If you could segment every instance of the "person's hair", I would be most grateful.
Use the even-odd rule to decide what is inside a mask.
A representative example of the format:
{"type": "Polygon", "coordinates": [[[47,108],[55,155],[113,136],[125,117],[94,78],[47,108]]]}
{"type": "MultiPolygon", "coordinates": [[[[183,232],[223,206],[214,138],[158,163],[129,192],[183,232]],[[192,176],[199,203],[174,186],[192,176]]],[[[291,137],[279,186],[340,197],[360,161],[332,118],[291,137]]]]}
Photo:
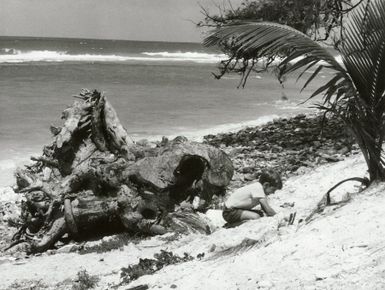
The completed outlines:
{"type": "Polygon", "coordinates": [[[279,173],[273,170],[269,169],[265,170],[263,170],[259,178],[259,182],[262,184],[266,183],[266,182],[273,186],[277,187],[278,189],[282,189],[282,181],[281,177],[279,173]]]}

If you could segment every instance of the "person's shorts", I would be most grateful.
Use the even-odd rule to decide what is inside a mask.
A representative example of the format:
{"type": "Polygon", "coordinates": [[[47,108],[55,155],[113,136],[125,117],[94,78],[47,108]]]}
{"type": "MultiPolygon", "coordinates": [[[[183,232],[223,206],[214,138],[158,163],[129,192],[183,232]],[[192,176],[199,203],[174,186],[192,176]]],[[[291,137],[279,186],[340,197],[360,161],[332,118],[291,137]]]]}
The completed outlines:
{"type": "MultiPolygon", "coordinates": [[[[241,216],[243,211],[245,211],[244,209],[234,208],[227,208],[225,207],[222,213],[222,215],[225,221],[230,224],[237,223],[241,221],[241,216]]],[[[248,210],[246,211],[251,211],[257,213],[262,217],[263,217],[263,212],[259,210],[248,210]]]]}

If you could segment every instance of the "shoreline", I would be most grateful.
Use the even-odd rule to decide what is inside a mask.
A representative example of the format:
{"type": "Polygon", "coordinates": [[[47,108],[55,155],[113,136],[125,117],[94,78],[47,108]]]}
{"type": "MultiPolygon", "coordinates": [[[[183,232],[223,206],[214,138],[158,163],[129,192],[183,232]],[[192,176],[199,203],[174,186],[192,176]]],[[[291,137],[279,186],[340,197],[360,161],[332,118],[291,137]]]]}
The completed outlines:
{"type": "MultiPolygon", "coordinates": [[[[350,155],[358,153],[357,147],[347,132],[341,134],[345,129],[338,121],[331,119],[326,121],[324,131],[321,137],[321,115],[310,113],[308,114],[299,114],[290,118],[277,118],[257,126],[245,127],[239,130],[202,136],[202,142],[221,149],[230,157],[234,166],[234,175],[227,189],[228,193],[249,183],[257,181],[261,172],[265,168],[272,168],[281,174],[284,181],[292,176],[302,176],[311,169],[324,164],[341,161],[350,155]]],[[[0,221],[6,217],[13,216],[20,211],[19,204],[21,197],[12,191],[16,181],[14,177],[16,166],[10,163],[6,169],[13,178],[10,185],[0,185],[0,221]],[[9,195],[10,202],[6,202],[9,195]]],[[[221,198],[212,203],[212,208],[220,208],[221,198]]],[[[22,163],[20,158],[20,163],[27,164],[27,159],[22,163]]],[[[151,144],[156,147],[156,141],[151,144]]]]}
{"type": "MultiPolygon", "coordinates": [[[[370,255],[370,261],[380,261],[385,253],[381,243],[384,232],[377,227],[383,223],[378,215],[384,198],[382,194],[383,186],[372,188],[369,194],[359,195],[351,185],[344,188],[340,196],[347,192],[352,192],[352,202],[342,209],[333,206],[308,226],[280,226],[281,218],[294,211],[298,212],[296,221],[307,215],[314,207],[325,191],[337,181],[365,168],[364,162],[360,156],[351,156],[341,162],[324,164],[305,174],[289,177],[282,190],[270,197],[270,202],[279,212],[277,216],[246,223],[238,227],[230,229],[218,228],[212,235],[189,235],[174,239],[159,236],[140,241],[132,241],[118,249],[80,254],[75,243],[58,250],[52,250],[37,256],[26,257],[22,255],[0,257],[0,269],[4,276],[0,284],[5,289],[18,289],[22,286],[41,285],[42,289],[68,289],[77,282],[77,273],[86,270],[89,275],[100,279],[97,289],[110,289],[120,283],[120,272],[123,267],[137,264],[139,258],[151,258],[162,250],[170,251],[180,256],[189,253],[192,257],[205,252],[203,259],[166,267],[161,271],[141,277],[128,285],[122,285],[116,289],[127,289],[141,285],[149,285],[149,289],[165,288],[169,289],[171,285],[177,285],[177,289],[208,289],[208,284],[210,289],[266,289],[286,287],[299,288],[299,284],[314,287],[315,283],[333,289],[333,285],[339,285],[337,289],[351,289],[349,281],[362,281],[358,285],[366,285],[370,281],[377,283],[383,279],[370,276],[361,276],[355,268],[365,268],[368,260],[361,260],[366,251],[375,251],[375,255],[370,255]],[[262,243],[249,247],[244,242],[248,240],[262,243]],[[355,218],[358,212],[371,208],[375,209],[360,213],[360,221],[355,218]],[[361,259],[356,259],[358,250],[361,259]],[[260,263],[261,258],[269,263],[260,263]],[[346,265],[341,260],[349,259],[346,265]],[[342,274],[344,279],[338,279],[342,274]]],[[[85,248],[91,248],[101,244],[115,243],[114,236],[99,241],[86,243],[85,248]]],[[[211,213],[221,213],[217,209],[211,213]]]]}
{"type": "MultiPolygon", "coordinates": [[[[210,144],[221,149],[228,154],[230,158],[235,160],[236,173],[235,178],[237,182],[230,187],[234,188],[257,178],[262,167],[272,167],[280,172],[285,176],[301,168],[340,160],[351,153],[353,144],[346,132],[341,137],[339,132],[345,132],[345,128],[334,121],[331,128],[325,123],[326,133],[321,140],[317,140],[321,129],[321,116],[314,112],[287,115],[266,115],[254,120],[231,124],[219,125],[212,128],[187,133],[182,135],[193,141],[210,144]],[[272,148],[265,146],[260,140],[266,137],[272,148]],[[284,139],[289,137],[282,148],[280,139],[284,139]],[[280,166],[279,163],[285,163],[289,162],[292,166],[280,166]],[[310,148],[306,148],[308,142],[313,142],[310,148]],[[262,161],[262,165],[255,164],[262,161]]],[[[15,182],[13,174],[18,167],[27,165],[30,161],[30,157],[41,154],[41,152],[35,152],[24,157],[20,155],[10,158],[0,160],[0,188],[13,186],[15,182]]],[[[154,136],[147,138],[136,138],[130,135],[129,137],[136,142],[147,142],[154,144],[159,143],[163,136],[154,136]]],[[[164,136],[169,139],[173,139],[179,135],[164,136]]]]}
{"type": "MultiPolygon", "coordinates": [[[[350,144],[341,133],[341,125],[332,119],[319,144],[314,139],[319,133],[319,116],[300,115],[289,119],[278,119],[261,126],[246,128],[239,131],[205,136],[205,142],[214,144],[230,154],[236,168],[236,175],[228,191],[255,180],[261,167],[266,166],[277,166],[284,171],[284,188],[269,198],[271,204],[278,212],[277,216],[246,223],[236,228],[228,229],[221,228],[221,223],[217,223],[217,229],[209,236],[189,235],[174,239],[159,236],[139,241],[132,241],[118,249],[101,252],[92,252],[82,255],[76,250],[79,245],[71,244],[57,250],[51,250],[38,256],[0,256],[0,266],[5,276],[1,284],[5,287],[25,285],[39,283],[48,289],[68,289],[76,280],[76,276],[82,269],[101,279],[97,289],[107,289],[111,286],[120,284],[119,271],[124,267],[136,264],[139,258],[150,258],[161,250],[171,251],[181,256],[186,252],[194,256],[203,252],[206,256],[202,259],[167,267],[162,271],[141,277],[128,285],[116,289],[124,289],[145,284],[151,287],[169,287],[176,284],[178,289],[206,289],[205,285],[212,285],[211,289],[237,289],[255,289],[264,285],[281,287],[286,284],[298,289],[298,280],[308,286],[317,283],[330,286],[338,280],[338,276],[334,277],[334,273],[342,273],[347,276],[356,277],[356,271],[347,272],[337,267],[335,250],[341,250],[341,245],[350,241],[344,251],[336,258],[355,257],[358,249],[363,251],[367,248],[358,248],[351,238],[356,236],[371,249],[375,247],[382,237],[382,233],[377,229],[376,238],[370,239],[373,235],[368,235],[369,229],[356,223],[371,223],[373,228],[382,221],[377,221],[374,211],[362,216],[362,221],[357,221],[353,218],[361,207],[369,208],[373,205],[378,210],[380,205],[376,200],[376,193],[368,196],[357,194],[356,184],[349,184],[333,194],[333,200],[343,200],[347,192],[351,194],[353,201],[341,210],[334,206],[308,226],[299,227],[298,221],[308,215],[328,188],[342,179],[365,170],[365,164],[360,155],[353,156],[357,151],[353,144],[347,152],[344,146],[350,144]],[[296,224],[292,226],[281,226],[282,218],[293,212],[297,213],[296,224]],[[246,239],[257,241],[262,245],[246,249],[241,247],[246,239]],[[313,267],[293,267],[298,263],[296,250],[305,263],[315,263],[313,267]],[[258,257],[272,260],[265,270],[266,263],[260,264],[258,257]],[[313,150],[306,150],[305,142],[312,142],[313,150]],[[233,269],[230,275],[218,280],[229,269],[233,269]],[[231,250],[240,248],[240,252],[231,255],[231,250]],[[321,249],[315,251],[311,246],[321,245],[321,249]],[[270,147],[259,140],[265,137],[270,147]],[[336,218],[342,219],[348,223],[337,223],[336,218]],[[333,267],[333,274],[326,271],[329,266],[333,267]],[[363,229],[359,233],[353,229],[357,226],[363,229]],[[322,259],[323,263],[317,264],[318,259],[322,259]],[[338,232],[337,236],[328,234],[338,232]],[[313,157],[314,161],[305,162],[313,157]],[[252,265],[252,272],[248,265],[252,265]]],[[[4,216],[0,216],[0,227],[1,239],[3,243],[11,236],[12,229],[6,226],[4,216]]],[[[8,194],[15,199],[7,201],[9,206],[6,210],[16,215],[18,198],[9,188],[8,194]]],[[[91,248],[100,243],[115,243],[112,236],[96,242],[89,242],[84,246],[91,248]]],[[[220,211],[211,209],[215,219],[220,211]]],[[[385,250],[375,255],[380,259],[385,250]]],[[[0,201],[0,206],[4,205],[4,196],[0,201]]],[[[355,265],[359,266],[362,262],[358,261],[355,265]]]]}
{"type": "Polygon", "coordinates": [[[235,174],[230,185],[230,189],[238,188],[258,178],[262,170],[267,167],[271,168],[281,173],[284,179],[296,174],[302,174],[309,168],[328,163],[341,161],[352,154],[358,153],[358,148],[351,135],[340,121],[333,118],[326,118],[322,127],[323,116],[319,114],[299,114],[291,118],[279,118],[260,126],[248,127],[238,131],[204,136],[203,142],[222,149],[233,161],[235,169],[235,174]]]}
{"type": "MultiPolygon", "coordinates": [[[[250,127],[264,126],[264,125],[277,119],[285,118],[289,119],[297,115],[294,113],[287,113],[280,115],[276,114],[266,115],[253,120],[248,120],[237,123],[230,123],[217,125],[206,129],[200,129],[196,131],[191,130],[180,134],[165,135],[137,136],[128,133],[129,138],[135,142],[147,142],[154,144],[161,141],[164,136],[169,139],[173,139],[178,136],[186,136],[190,141],[203,142],[206,135],[218,135],[230,133],[235,133],[250,127]]],[[[30,157],[40,155],[43,147],[52,140],[49,138],[39,146],[34,146],[40,148],[34,152],[18,152],[10,156],[0,156],[0,182],[0,188],[3,187],[13,186],[15,182],[13,175],[13,173],[18,167],[26,165],[30,162],[30,157]]],[[[314,112],[310,112],[305,115],[313,116],[314,112]]],[[[48,132],[48,125],[47,130],[48,132]]]]}

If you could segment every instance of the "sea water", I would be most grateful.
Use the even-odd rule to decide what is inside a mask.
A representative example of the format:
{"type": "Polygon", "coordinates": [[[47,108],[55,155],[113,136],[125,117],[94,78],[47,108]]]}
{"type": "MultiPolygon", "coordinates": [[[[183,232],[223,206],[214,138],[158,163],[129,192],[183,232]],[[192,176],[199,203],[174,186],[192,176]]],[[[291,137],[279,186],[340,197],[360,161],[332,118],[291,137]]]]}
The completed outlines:
{"type": "Polygon", "coordinates": [[[217,72],[217,65],[224,56],[218,51],[206,48],[198,43],[179,43],[76,39],[30,38],[0,37],[0,186],[8,185],[13,183],[12,173],[16,166],[25,163],[31,155],[40,155],[43,145],[51,143],[49,125],[61,125],[61,112],[75,100],[71,96],[78,94],[82,88],[95,89],[104,92],[115,109],[122,123],[134,141],[144,138],[159,139],[163,136],[171,136],[184,135],[190,138],[267,122],[275,117],[309,111],[310,103],[300,104],[309,97],[312,88],[317,85],[318,79],[310,89],[300,93],[301,84],[289,79],[283,89],[274,75],[269,73],[252,74],[245,88],[237,89],[240,79],[238,75],[226,75],[219,81],[212,75],[217,72]]]}

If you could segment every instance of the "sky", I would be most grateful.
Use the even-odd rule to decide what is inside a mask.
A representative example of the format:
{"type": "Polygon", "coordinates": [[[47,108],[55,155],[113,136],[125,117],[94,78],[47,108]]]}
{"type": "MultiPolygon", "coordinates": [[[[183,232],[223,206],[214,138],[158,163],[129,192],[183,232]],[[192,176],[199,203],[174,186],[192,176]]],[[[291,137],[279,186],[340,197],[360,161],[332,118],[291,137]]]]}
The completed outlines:
{"type": "MultiPolygon", "coordinates": [[[[223,0],[98,0],[0,0],[0,36],[21,36],[54,37],[92,38],[113,39],[140,40],[195,42],[200,42],[202,38],[201,31],[193,24],[203,19],[199,3],[211,11],[217,11],[216,4],[223,4],[223,0]]],[[[231,2],[239,2],[239,0],[231,0],[231,2]]]]}

